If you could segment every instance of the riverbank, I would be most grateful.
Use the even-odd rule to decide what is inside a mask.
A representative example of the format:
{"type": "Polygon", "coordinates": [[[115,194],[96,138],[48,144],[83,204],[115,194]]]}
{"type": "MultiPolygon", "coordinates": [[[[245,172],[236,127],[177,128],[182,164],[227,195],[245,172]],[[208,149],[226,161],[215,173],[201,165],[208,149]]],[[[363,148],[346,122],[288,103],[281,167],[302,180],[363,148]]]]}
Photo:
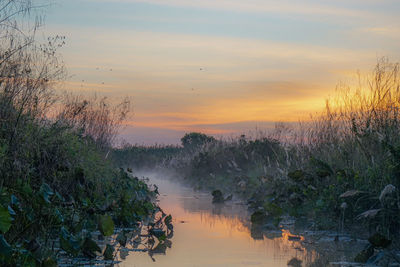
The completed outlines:
{"type": "Polygon", "coordinates": [[[172,170],[194,188],[209,190],[220,196],[219,201],[234,194],[246,201],[252,213],[251,222],[263,225],[268,224],[276,228],[287,216],[300,220],[307,219],[310,229],[334,231],[338,233],[347,232],[365,238],[379,237],[380,243],[371,242],[364,252],[369,256],[356,259],[364,263],[379,254],[379,249],[384,248],[390,250],[399,248],[400,226],[400,163],[400,115],[398,111],[400,107],[400,80],[399,65],[392,63],[385,59],[381,59],[371,74],[359,82],[359,88],[352,88],[344,84],[339,85],[337,95],[326,102],[326,109],[315,115],[309,120],[293,124],[277,123],[274,130],[252,138],[244,135],[235,138],[218,140],[211,136],[200,133],[189,133],[182,137],[181,147],[153,147],[145,149],[137,146],[125,146],[114,151],[113,156],[123,164],[129,164],[129,159],[133,159],[132,166],[139,170],[143,167],[164,170],[172,170]],[[155,164],[151,167],[134,163],[144,161],[152,157],[156,157],[155,164]]]}
{"type": "Polygon", "coordinates": [[[50,267],[63,264],[65,259],[73,260],[83,258],[88,261],[105,260],[111,263],[117,256],[117,249],[128,244],[134,236],[130,229],[137,231],[144,227],[148,230],[146,242],[157,245],[165,241],[170,219],[155,203],[157,192],[149,188],[147,184],[123,170],[108,157],[120,125],[130,111],[130,101],[126,98],[117,102],[109,100],[105,97],[76,95],[58,90],[67,74],[58,50],[65,45],[65,37],[59,35],[35,40],[43,23],[43,13],[48,6],[45,1],[40,5],[34,1],[1,1],[0,16],[2,38],[0,44],[0,264],[5,267],[24,266],[43,266],[50,267]],[[115,229],[124,229],[119,232],[115,242],[100,247],[97,241],[115,236],[115,229]]]}
{"type": "MultiPolygon", "coordinates": [[[[255,227],[250,221],[251,214],[247,208],[246,203],[236,198],[224,203],[215,204],[209,191],[195,190],[190,185],[185,185],[176,177],[170,177],[164,173],[144,172],[136,175],[149,177],[149,184],[156,184],[160,193],[160,206],[166,211],[171,212],[174,219],[174,236],[171,240],[171,247],[162,253],[155,255],[156,264],[164,266],[187,266],[191,264],[202,266],[248,266],[252,265],[261,266],[287,266],[288,262],[298,260],[302,262],[302,266],[362,266],[352,261],[358,253],[369,241],[342,232],[336,241],[337,232],[305,230],[303,226],[294,221],[285,219],[279,227],[272,229],[265,227],[255,227]],[[340,261],[343,265],[334,265],[340,261]]],[[[134,254],[123,263],[124,267],[134,262],[143,266],[153,266],[150,258],[143,254],[134,254]]]]}
{"type": "MultiPolygon", "coordinates": [[[[95,240],[99,236],[103,237],[113,236],[115,228],[139,228],[147,221],[152,222],[159,210],[155,202],[157,192],[149,188],[146,183],[128,173],[109,159],[108,155],[120,124],[129,110],[129,103],[125,100],[116,105],[112,104],[105,98],[89,97],[83,98],[68,94],[62,95],[56,94],[51,81],[57,80],[60,69],[56,53],[47,54],[43,49],[56,49],[58,41],[63,41],[62,36],[49,40],[48,46],[39,48],[35,45],[19,47],[11,53],[5,55],[0,63],[0,266],[57,266],[60,252],[71,258],[82,257],[92,260],[96,259],[113,260],[117,254],[115,245],[108,245],[104,248],[100,248],[95,240]]],[[[163,235],[150,234],[149,240],[163,238],[163,235]]],[[[162,222],[166,225],[165,219],[168,215],[162,215],[162,222]]],[[[9,52],[6,47],[0,54],[9,52]]],[[[9,38],[18,38],[12,34],[9,38]]],[[[155,227],[148,227],[149,232],[155,227]]],[[[127,242],[123,234],[121,238],[127,242]]]]}
{"type": "MultiPolygon", "coordinates": [[[[242,218],[243,225],[247,227],[253,239],[278,238],[284,235],[292,241],[299,241],[302,248],[318,252],[319,257],[312,266],[356,266],[362,266],[367,263],[377,266],[395,266],[399,263],[400,255],[397,241],[388,239],[374,230],[368,229],[362,224],[344,224],[345,217],[333,218],[329,223],[321,226],[320,221],[314,219],[315,214],[307,217],[307,215],[299,216],[297,212],[294,216],[286,212],[284,205],[276,206],[264,206],[262,201],[267,198],[264,190],[272,190],[267,181],[260,180],[249,188],[246,189],[245,176],[240,176],[239,185],[232,183],[228,175],[225,179],[217,180],[212,174],[206,179],[201,177],[196,178],[182,176],[173,170],[161,169],[149,173],[160,173],[177,181],[199,192],[205,192],[209,198],[209,203],[213,202],[212,191],[221,190],[223,200],[233,195],[233,200],[223,201],[215,204],[218,209],[222,210],[233,203],[241,203],[242,207],[246,209],[247,215],[242,218]],[[339,257],[332,257],[336,250],[346,252],[339,257]]],[[[342,196],[338,196],[339,200],[346,201],[346,198],[357,196],[352,190],[342,196]]],[[[281,199],[286,196],[278,195],[281,199]]]]}
{"type": "MultiPolygon", "coordinates": [[[[153,229],[166,232],[165,226],[170,224],[165,222],[167,215],[162,213],[156,204],[157,192],[147,186],[147,184],[123,170],[118,168],[110,161],[106,159],[106,155],[90,137],[81,137],[73,127],[61,126],[51,122],[46,123],[24,116],[20,119],[25,122],[18,125],[18,129],[13,141],[9,142],[10,132],[5,122],[0,130],[0,171],[1,175],[0,218],[0,266],[56,266],[68,259],[84,258],[88,261],[104,260],[111,261],[117,258],[117,249],[131,241],[133,233],[123,229],[133,229],[138,232],[145,227],[149,235],[146,241],[156,245],[163,235],[155,236],[153,229]],[[111,242],[103,247],[99,246],[97,241],[114,235],[116,229],[122,229],[116,238],[118,242],[111,242]]],[[[9,125],[14,125],[11,120],[9,125]]]]}

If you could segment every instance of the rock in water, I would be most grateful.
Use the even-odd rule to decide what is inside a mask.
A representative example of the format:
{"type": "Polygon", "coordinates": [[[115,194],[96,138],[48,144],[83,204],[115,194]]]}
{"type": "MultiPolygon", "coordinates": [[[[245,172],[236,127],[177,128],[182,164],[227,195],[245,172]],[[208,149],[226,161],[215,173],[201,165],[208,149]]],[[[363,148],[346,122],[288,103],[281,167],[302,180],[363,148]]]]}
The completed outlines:
{"type": "Polygon", "coordinates": [[[287,265],[289,266],[296,267],[301,267],[302,265],[302,261],[298,259],[296,257],[292,258],[292,259],[288,261],[287,265]]]}
{"type": "Polygon", "coordinates": [[[264,223],[264,222],[267,218],[266,213],[261,211],[258,211],[254,212],[251,216],[251,222],[254,224],[260,225],[264,223]]]}
{"type": "Polygon", "coordinates": [[[357,255],[354,260],[355,262],[366,263],[370,257],[372,257],[374,253],[374,249],[373,245],[368,244],[367,247],[358,254],[357,255]]]}
{"type": "Polygon", "coordinates": [[[373,246],[378,247],[384,248],[388,247],[391,243],[391,240],[389,240],[385,237],[382,235],[378,233],[376,233],[370,237],[369,238],[368,240],[373,246]]]}
{"type": "Polygon", "coordinates": [[[212,193],[213,198],[212,202],[215,203],[220,203],[224,202],[224,198],[222,192],[219,190],[214,190],[212,193]]]}

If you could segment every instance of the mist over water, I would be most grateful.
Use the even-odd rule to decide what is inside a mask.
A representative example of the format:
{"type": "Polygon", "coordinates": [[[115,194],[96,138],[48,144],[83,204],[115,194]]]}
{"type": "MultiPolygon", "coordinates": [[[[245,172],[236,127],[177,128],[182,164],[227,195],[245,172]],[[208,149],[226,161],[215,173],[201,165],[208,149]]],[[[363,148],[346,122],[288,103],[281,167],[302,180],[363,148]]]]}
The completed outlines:
{"type": "Polygon", "coordinates": [[[159,204],[166,214],[172,214],[174,227],[174,235],[171,248],[167,249],[166,254],[154,255],[155,263],[146,253],[131,253],[120,266],[164,266],[168,267],[195,266],[287,266],[287,262],[294,257],[306,261],[311,261],[315,258],[316,254],[303,248],[298,242],[289,241],[285,235],[270,233],[270,238],[265,237],[262,233],[252,232],[245,203],[234,200],[229,203],[216,205],[212,203],[211,194],[207,192],[197,192],[190,188],[170,179],[163,178],[163,174],[151,173],[140,174],[149,178],[149,184],[157,184],[160,193],[159,204]]]}
{"type": "Polygon", "coordinates": [[[0,0],[0,267],[29,266],[135,266],[139,267],[226,266],[280,266],[305,267],[334,266],[400,266],[400,40],[400,0],[376,0],[321,1],[313,0],[219,0],[185,1],[179,0],[0,0]]]}

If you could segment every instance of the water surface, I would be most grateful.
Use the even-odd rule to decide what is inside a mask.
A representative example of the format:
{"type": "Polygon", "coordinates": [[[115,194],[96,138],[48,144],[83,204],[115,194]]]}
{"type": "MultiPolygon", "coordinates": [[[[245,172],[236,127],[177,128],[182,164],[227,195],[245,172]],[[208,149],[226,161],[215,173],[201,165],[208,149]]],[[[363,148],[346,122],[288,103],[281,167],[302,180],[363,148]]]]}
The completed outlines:
{"type": "Polygon", "coordinates": [[[273,267],[286,266],[289,260],[296,257],[304,261],[310,261],[315,257],[315,253],[308,251],[297,241],[289,241],[286,234],[282,235],[278,232],[272,232],[267,235],[251,231],[246,206],[236,200],[222,205],[212,204],[210,193],[196,192],[189,188],[172,181],[150,176],[149,183],[158,185],[160,194],[160,207],[167,213],[173,215],[174,234],[171,248],[167,249],[166,253],[153,255],[154,261],[145,253],[132,253],[119,265],[141,267],[152,266],[175,267],[215,267],[224,266],[228,267],[259,266],[269,266],[273,267]]]}

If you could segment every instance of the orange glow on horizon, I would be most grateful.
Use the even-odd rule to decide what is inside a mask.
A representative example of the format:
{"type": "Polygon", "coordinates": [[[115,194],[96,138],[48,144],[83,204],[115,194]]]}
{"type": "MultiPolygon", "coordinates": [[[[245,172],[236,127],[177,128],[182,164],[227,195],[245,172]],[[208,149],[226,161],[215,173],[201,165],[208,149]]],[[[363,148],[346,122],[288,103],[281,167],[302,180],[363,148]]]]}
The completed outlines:
{"type": "MultiPolygon", "coordinates": [[[[128,126],[155,128],[159,128],[182,131],[183,130],[198,131],[210,134],[228,134],[235,131],[220,129],[211,129],[210,126],[216,126],[226,124],[232,124],[251,121],[264,122],[296,122],[300,120],[308,120],[310,114],[321,111],[325,105],[324,99],[313,99],[294,101],[287,101],[272,103],[262,100],[221,100],[211,106],[192,110],[187,112],[161,113],[137,113],[128,120],[124,124],[128,126]]],[[[246,131],[252,129],[242,129],[246,131]]]]}

